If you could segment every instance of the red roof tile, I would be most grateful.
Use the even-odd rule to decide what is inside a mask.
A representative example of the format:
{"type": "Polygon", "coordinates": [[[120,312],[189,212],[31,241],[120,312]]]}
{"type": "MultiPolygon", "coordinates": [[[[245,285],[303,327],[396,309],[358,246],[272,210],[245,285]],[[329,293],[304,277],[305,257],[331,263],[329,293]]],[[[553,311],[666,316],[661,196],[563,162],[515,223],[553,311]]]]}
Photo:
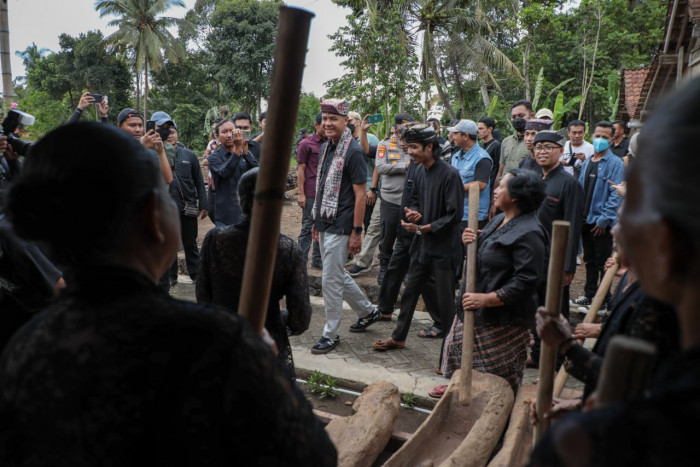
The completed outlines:
{"type": "Polygon", "coordinates": [[[625,69],[623,72],[623,89],[620,96],[624,98],[624,104],[627,114],[632,118],[637,117],[637,113],[640,108],[640,100],[643,87],[649,72],[649,68],[640,68],[636,69],[625,69]]]}

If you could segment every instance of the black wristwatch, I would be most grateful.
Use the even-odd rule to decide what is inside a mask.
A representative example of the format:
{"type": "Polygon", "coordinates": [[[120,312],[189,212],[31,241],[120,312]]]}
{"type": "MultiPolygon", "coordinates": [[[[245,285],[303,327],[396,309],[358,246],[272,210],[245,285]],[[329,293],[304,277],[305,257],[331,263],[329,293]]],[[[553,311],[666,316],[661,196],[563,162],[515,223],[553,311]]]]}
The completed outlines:
{"type": "Polygon", "coordinates": [[[353,229],[354,233],[361,234],[363,229],[363,226],[361,225],[359,226],[353,226],[353,229]]]}
{"type": "Polygon", "coordinates": [[[378,190],[378,188],[377,187],[370,187],[370,191],[374,192],[375,194],[378,190]]]}

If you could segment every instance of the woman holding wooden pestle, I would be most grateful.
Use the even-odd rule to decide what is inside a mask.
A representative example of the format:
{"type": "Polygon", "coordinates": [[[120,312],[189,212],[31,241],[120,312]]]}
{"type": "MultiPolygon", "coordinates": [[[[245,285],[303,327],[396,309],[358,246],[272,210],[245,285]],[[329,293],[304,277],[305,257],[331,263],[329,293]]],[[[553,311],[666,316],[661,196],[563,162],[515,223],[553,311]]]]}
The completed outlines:
{"type": "MultiPolygon", "coordinates": [[[[516,168],[504,176],[494,191],[494,204],[502,213],[492,219],[478,235],[476,286],[477,293],[462,293],[461,303],[444,346],[441,370],[448,379],[461,364],[463,323],[461,317],[465,311],[475,313],[475,325],[473,369],[505,378],[516,393],[521,383],[526,361],[529,332],[537,305],[537,290],[544,276],[546,253],[547,236],[535,216],[535,212],[545,197],[544,182],[533,172],[516,168]]],[[[467,227],[463,234],[462,239],[465,245],[477,240],[477,234],[467,227]]],[[[442,397],[447,385],[440,385],[429,392],[432,397],[442,397]]]]}
{"type": "Polygon", "coordinates": [[[682,352],[666,363],[655,376],[649,395],[644,399],[625,403],[611,404],[590,412],[571,414],[556,423],[535,448],[530,461],[532,466],[571,465],[662,465],[667,466],[696,465],[700,456],[697,425],[700,416],[700,281],[700,186],[697,182],[700,164],[697,154],[697,136],[700,131],[700,79],[695,78],[679,88],[674,94],[658,101],[660,105],[645,125],[639,137],[639,152],[629,176],[625,209],[620,220],[622,242],[627,250],[630,263],[637,272],[642,288],[651,296],[674,306],[679,317],[682,352]]]}
{"type": "Polygon", "coordinates": [[[158,290],[156,283],[173,263],[180,241],[178,215],[154,157],[124,131],[95,122],[64,125],[33,145],[21,178],[14,180],[4,209],[20,236],[47,243],[69,278],[57,301],[26,324],[7,345],[0,360],[0,465],[106,466],[237,465],[336,465],[337,452],[304,397],[281,371],[270,348],[245,319],[218,306],[181,302],[158,290]]]}
{"type": "MultiPolygon", "coordinates": [[[[665,361],[679,350],[679,333],[678,322],[674,309],[666,304],[646,295],[639,284],[636,271],[630,267],[625,248],[621,248],[620,235],[621,228],[619,223],[612,228],[612,233],[620,267],[626,269],[611,299],[610,312],[602,324],[579,324],[573,335],[568,322],[562,314],[555,318],[551,317],[544,308],[539,308],[536,318],[538,334],[542,340],[565,357],[564,366],[568,374],[585,383],[583,397],[576,399],[555,398],[551,409],[544,417],[557,418],[570,411],[580,409],[596,388],[606,350],[613,336],[620,334],[641,339],[657,345],[657,361],[665,361]],[[587,337],[596,337],[597,341],[591,351],[576,341],[587,337]]],[[[530,416],[533,424],[537,424],[536,402],[532,401],[530,416]]],[[[623,207],[618,212],[618,216],[622,215],[623,207]]]]}

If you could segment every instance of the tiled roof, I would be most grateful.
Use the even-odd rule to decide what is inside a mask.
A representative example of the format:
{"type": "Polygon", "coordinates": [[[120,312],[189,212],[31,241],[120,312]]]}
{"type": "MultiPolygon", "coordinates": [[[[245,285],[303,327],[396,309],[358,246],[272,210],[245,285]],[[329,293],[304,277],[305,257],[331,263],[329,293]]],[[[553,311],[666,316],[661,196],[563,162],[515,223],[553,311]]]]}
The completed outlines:
{"type": "Polygon", "coordinates": [[[640,101],[643,88],[649,72],[649,68],[640,68],[636,69],[625,69],[623,72],[623,87],[620,94],[621,102],[624,106],[624,110],[630,118],[638,118],[637,112],[641,110],[641,105],[644,105],[640,101]]]}
{"type": "Polygon", "coordinates": [[[688,1],[689,13],[689,19],[694,22],[697,23],[700,19],[700,0],[690,0],[688,1]]]}

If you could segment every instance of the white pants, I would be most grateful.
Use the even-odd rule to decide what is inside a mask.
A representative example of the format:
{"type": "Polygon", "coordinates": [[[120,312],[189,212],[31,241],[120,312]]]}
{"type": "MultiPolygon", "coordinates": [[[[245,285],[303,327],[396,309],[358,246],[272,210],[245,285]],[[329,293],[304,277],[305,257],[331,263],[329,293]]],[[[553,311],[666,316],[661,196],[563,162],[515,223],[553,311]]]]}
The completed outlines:
{"type": "Polygon", "coordinates": [[[381,199],[377,197],[375,206],[374,206],[368,227],[365,233],[361,251],[355,258],[355,264],[363,269],[372,265],[375,250],[380,242],[381,236],[381,218],[380,214],[381,208],[381,199]]]}
{"type": "Polygon", "coordinates": [[[323,337],[334,339],[339,335],[339,329],[342,312],[343,301],[344,299],[361,319],[373,312],[374,308],[357,284],[345,269],[348,252],[349,236],[319,232],[319,243],[323,263],[322,282],[323,295],[326,314],[326,322],[323,333],[323,337]]]}

